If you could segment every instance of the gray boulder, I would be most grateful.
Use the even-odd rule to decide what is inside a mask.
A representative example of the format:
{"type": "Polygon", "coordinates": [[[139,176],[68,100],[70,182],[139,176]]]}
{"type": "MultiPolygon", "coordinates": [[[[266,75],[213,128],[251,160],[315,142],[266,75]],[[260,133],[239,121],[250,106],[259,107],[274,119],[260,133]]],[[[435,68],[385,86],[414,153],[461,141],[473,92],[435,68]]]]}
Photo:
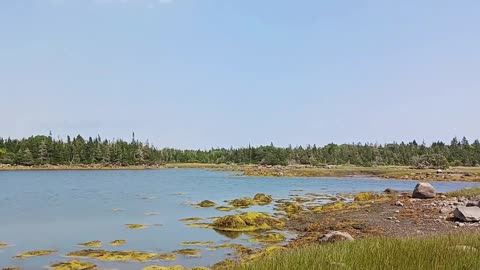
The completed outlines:
{"type": "Polygon", "coordinates": [[[349,233],[336,231],[332,231],[319,237],[318,240],[321,243],[331,243],[339,241],[353,241],[354,239],[349,233]]]}
{"type": "Polygon", "coordinates": [[[417,184],[413,192],[412,196],[413,198],[424,199],[435,198],[436,192],[433,186],[429,183],[421,183],[417,184]]]}
{"type": "Polygon", "coordinates": [[[480,221],[480,207],[470,207],[458,206],[454,211],[454,217],[459,220],[466,222],[476,222],[480,221]]]}

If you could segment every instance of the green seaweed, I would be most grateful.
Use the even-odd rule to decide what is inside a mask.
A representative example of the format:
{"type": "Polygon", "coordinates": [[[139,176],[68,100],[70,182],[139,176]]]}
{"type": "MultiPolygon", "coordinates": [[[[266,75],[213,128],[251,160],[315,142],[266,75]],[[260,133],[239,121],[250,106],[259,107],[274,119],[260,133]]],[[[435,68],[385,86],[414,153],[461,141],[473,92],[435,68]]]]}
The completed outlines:
{"type": "Polygon", "coordinates": [[[92,270],[97,269],[95,264],[90,263],[86,262],[82,262],[78,260],[71,260],[71,261],[53,264],[50,268],[54,270],[92,270]]]}
{"type": "Polygon", "coordinates": [[[164,254],[160,254],[156,257],[160,260],[165,261],[175,261],[176,259],[176,255],[172,253],[166,253],[164,254]]]}
{"type": "Polygon", "coordinates": [[[125,226],[129,229],[143,229],[148,227],[148,225],[140,224],[125,224],[125,226]]]}
{"type": "Polygon", "coordinates": [[[112,246],[120,246],[125,244],[126,242],[126,240],[113,240],[115,241],[111,241],[110,244],[112,246]]]}
{"type": "Polygon", "coordinates": [[[194,222],[203,220],[205,219],[197,217],[193,217],[191,218],[187,218],[181,219],[178,221],[185,222],[194,222]]]}
{"type": "Polygon", "coordinates": [[[133,261],[142,262],[154,260],[159,256],[155,253],[151,253],[136,251],[112,251],[87,249],[87,250],[74,251],[65,255],[67,257],[85,258],[89,258],[104,261],[133,261]]]}
{"type": "Polygon", "coordinates": [[[249,212],[236,215],[228,215],[218,219],[211,224],[211,227],[216,230],[223,231],[235,231],[244,232],[262,230],[266,230],[274,228],[283,228],[284,222],[274,218],[268,214],[256,212],[249,212]]]}
{"type": "Polygon", "coordinates": [[[32,257],[43,256],[50,255],[57,252],[57,250],[39,250],[35,251],[30,251],[19,254],[14,257],[14,258],[18,259],[22,259],[32,257]]]}
{"type": "Polygon", "coordinates": [[[92,241],[83,243],[79,243],[78,246],[91,247],[100,247],[102,246],[102,242],[98,240],[94,240],[96,241],[92,241]]]}
{"type": "Polygon", "coordinates": [[[201,255],[201,250],[197,249],[181,249],[173,251],[173,253],[183,255],[189,257],[200,257],[201,255]]]}
{"type": "Polygon", "coordinates": [[[271,195],[267,195],[262,193],[257,193],[253,198],[253,199],[257,204],[261,205],[265,205],[270,204],[273,200],[271,195]]]}
{"type": "Polygon", "coordinates": [[[210,241],[206,241],[202,242],[198,241],[190,241],[188,242],[182,242],[181,245],[184,246],[206,246],[211,245],[215,242],[210,241]]]}

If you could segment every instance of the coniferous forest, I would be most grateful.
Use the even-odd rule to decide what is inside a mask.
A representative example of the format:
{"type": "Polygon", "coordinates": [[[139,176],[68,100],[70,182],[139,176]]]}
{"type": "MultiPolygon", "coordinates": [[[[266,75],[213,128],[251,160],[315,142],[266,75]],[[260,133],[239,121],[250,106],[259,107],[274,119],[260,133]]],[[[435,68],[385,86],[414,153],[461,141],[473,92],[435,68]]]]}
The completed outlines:
{"type": "Polygon", "coordinates": [[[332,143],[321,147],[314,145],[291,147],[275,147],[274,145],[238,148],[222,148],[206,150],[183,150],[168,148],[158,149],[148,143],[139,142],[133,138],[130,142],[122,140],[106,140],[99,137],[93,138],[84,138],[79,135],[75,137],[67,137],[66,140],[52,138],[52,136],[34,136],[22,139],[0,138],[0,164],[23,165],[27,166],[48,164],[55,165],[84,165],[95,164],[125,166],[134,165],[159,165],[167,163],[224,163],[247,164],[276,165],[298,164],[313,165],[341,165],[346,164],[362,166],[399,165],[406,166],[429,167],[466,166],[480,166],[480,143],[478,139],[471,143],[465,138],[461,139],[453,138],[450,143],[436,142],[429,145],[420,144],[415,141],[407,143],[391,143],[382,145],[372,144],[347,144],[337,145],[332,143]]]}

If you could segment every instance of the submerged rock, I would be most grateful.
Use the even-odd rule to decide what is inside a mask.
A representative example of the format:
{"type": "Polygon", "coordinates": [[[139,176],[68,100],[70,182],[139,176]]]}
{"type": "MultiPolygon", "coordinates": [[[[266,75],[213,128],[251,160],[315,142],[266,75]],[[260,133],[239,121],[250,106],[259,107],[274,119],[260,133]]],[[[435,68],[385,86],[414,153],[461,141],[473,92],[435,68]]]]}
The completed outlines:
{"type": "Polygon", "coordinates": [[[83,243],[79,243],[78,246],[93,247],[101,247],[102,245],[101,241],[95,240],[96,241],[92,241],[83,243]]]}
{"type": "Polygon", "coordinates": [[[174,253],[182,255],[189,257],[200,257],[201,255],[201,250],[197,249],[179,249],[172,252],[174,253]]]}
{"type": "Polygon", "coordinates": [[[250,239],[249,241],[254,242],[270,243],[279,242],[285,241],[286,237],[283,234],[274,232],[275,233],[269,233],[256,236],[250,239]]]}
{"type": "Polygon", "coordinates": [[[125,244],[126,242],[126,240],[115,240],[109,243],[111,244],[109,245],[114,246],[120,246],[125,244]]]}
{"type": "Polygon", "coordinates": [[[191,218],[188,218],[180,219],[181,222],[194,222],[204,220],[203,218],[195,217],[191,218]]]}
{"type": "Polygon", "coordinates": [[[149,226],[142,224],[125,224],[125,226],[129,229],[143,229],[149,226]]]}
{"type": "Polygon", "coordinates": [[[433,186],[429,183],[418,183],[415,188],[412,194],[412,197],[415,198],[422,199],[435,198],[436,192],[433,186]]]}
{"type": "Polygon", "coordinates": [[[18,259],[22,259],[32,257],[43,256],[50,255],[57,252],[57,250],[40,250],[36,251],[31,251],[19,254],[14,257],[14,258],[18,259]]]}
{"type": "Polygon", "coordinates": [[[75,251],[65,255],[66,257],[89,258],[104,261],[132,261],[143,262],[158,259],[159,254],[136,251],[115,251],[97,250],[90,249],[86,250],[75,251]]]}
{"type": "Polygon", "coordinates": [[[0,242],[0,248],[4,248],[8,246],[8,243],[2,242],[0,242]]]}
{"type": "Polygon", "coordinates": [[[71,261],[53,264],[50,268],[54,270],[93,270],[97,269],[95,264],[86,262],[82,262],[78,260],[71,260],[71,261]]]}
{"type": "Polygon", "coordinates": [[[215,209],[220,211],[224,211],[226,212],[234,210],[235,208],[224,206],[218,206],[220,207],[216,207],[215,209]]]}
{"type": "Polygon", "coordinates": [[[332,232],[325,234],[318,238],[318,241],[321,243],[331,243],[339,241],[353,241],[354,239],[349,233],[336,231],[332,231],[332,232]]]}
{"type": "Polygon", "coordinates": [[[280,229],[284,227],[284,222],[277,219],[269,215],[264,213],[254,212],[249,212],[236,215],[228,215],[218,219],[211,224],[211,227],[216,230],[223,231],[236,231],[243,232],[261,230],[276,229],[280,229]]]}
{"type": "Polygon", "coordinates": [[[175,261],[176,259],[176,255],[172,253],[167,253],[165,254],[159,254],[157,258],[160,260],[165,261],[175,261]]]}
{"type": "Polygon", "coordinates": [[[454,217],[459,220],[466,222],[476,222],[480,221],[480,207],[470,207],[458,206],[454,211],[454,217]]]}
{"type": "Polygon", "coordinates": [[[215,242],[209,241],[202,242],[198,241],[192,241],[188,242],[182,242],[181,245],[186,246],[206,246],[211,245],[215,242]]]}
{"type": "Polygon", "coordinates": [[[201,202],[197,205],[200,207],[206,208],[209,207],[213,207],[217,204],[214,202],[209,200],[205,200],[201,202]]]}

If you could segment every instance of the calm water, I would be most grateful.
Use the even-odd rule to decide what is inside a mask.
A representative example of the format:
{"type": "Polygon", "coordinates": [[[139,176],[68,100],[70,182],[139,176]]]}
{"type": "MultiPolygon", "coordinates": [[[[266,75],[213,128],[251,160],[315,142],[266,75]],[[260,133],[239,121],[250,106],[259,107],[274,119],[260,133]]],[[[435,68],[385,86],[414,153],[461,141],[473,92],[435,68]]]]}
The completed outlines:
{"type": "MultiPolygon", "coordinates": [[[[309,192],[334,194],[344,192],[373,191],[382,191],[386,188],[409,190],[416,186],[414,181],[383,180],[358,178],[340,179],[298,178],[268,178],[234,177],[228,172],[215,172],[200,170],[172,169],[168,170],[124,171],[44,171],[0,172],[0,242],[11,243],[11,247],[0,249],[0,267],[20,267],[26,270],[40,269],[55,262],[68,260],[61,256],[75,250],[83,249],[75,244],[95,240],[102,240],[105,249],[118,250],[134,250],[158,252],[164,253],[183,248],[180,243],[184,241],[213,241],[217,244],[230,243],[248,244],[246,235],[233,239],[208,229],[187,227],[179,219],[193,217],[206,217],[219,216],[227,214],[211,208],[197,208],[186,204],[207,199],[215,201],[220,204],[225,200],[246,196],[251,196],[259,192],[271,194],[276,198],[288,198],[292,191],[300,189],[309,192]],[[53,255],[20,260],[11,258],[19,253],[39,249],[55,249],[60,251],[53,255]],[[125,229],[124,223],[152,224],[148,228],[140,230],[125,229]],[[108,242],[117,239],[126,239],[128,244],[118,247],[108,247],[108,242]],[[123,209],[117,213],[112,209],[123,209]]],[[[186,266],[209,265],[226,257],[229,250],[209,251],[204,247],[200,247],[203,256],[199,258],[185,258],[179,255],[177,261],[170,263],[157,263],[164,265],[182,264],[186,266]]],[[[156,263],[113,263],[94,262],[101,267],[124,270],[137,269],[156,263]]],[[[436,182],[432,184],[441,192],[458,189],[479,184],[456,182],[436,182]]],[[[271,211],[271,206],[253,208],[249,210],[271,211]]]]}

